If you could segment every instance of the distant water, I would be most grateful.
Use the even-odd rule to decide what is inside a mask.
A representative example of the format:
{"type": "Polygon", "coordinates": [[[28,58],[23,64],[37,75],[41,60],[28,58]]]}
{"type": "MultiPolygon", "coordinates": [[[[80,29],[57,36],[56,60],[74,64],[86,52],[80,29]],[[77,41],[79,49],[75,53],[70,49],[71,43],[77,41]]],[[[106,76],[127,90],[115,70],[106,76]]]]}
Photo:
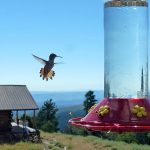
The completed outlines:
{"type": "MultiPolygon", "coordinates": [[[[51,99],[55,102],[58,108],[63,107],[65,107],[77,105],[82,105],[84,100],[85,100],[85,96],[83,96],[87,93],[85,92],[31,92],[32,95],[39,107],[41,107],[44,103],[44,101],[51,99]]],[[[103,98],[103,91],[94,91],[95,98],[99,101],[100,100],[103,98]]]]}

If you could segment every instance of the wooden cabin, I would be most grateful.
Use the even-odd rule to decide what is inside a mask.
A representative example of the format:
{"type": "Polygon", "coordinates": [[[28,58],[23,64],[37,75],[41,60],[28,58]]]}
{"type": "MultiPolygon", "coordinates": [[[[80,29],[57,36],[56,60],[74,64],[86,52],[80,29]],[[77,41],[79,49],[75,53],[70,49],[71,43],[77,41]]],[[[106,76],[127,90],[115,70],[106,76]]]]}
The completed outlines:
{"type": "Polygon", "coordinates": [[[38,107],[35,101],[31,95],[29,91],[25,85],[0,85],[0,133],[5,133],[11,131],[11,118],[12,112],[16,111],[16,120],[18,120],[18,113],[19,111],[23,111],[26,112],[28,110],[33,110],[34,118],[35,116],[35,111],[38,110],[38,107]]]}

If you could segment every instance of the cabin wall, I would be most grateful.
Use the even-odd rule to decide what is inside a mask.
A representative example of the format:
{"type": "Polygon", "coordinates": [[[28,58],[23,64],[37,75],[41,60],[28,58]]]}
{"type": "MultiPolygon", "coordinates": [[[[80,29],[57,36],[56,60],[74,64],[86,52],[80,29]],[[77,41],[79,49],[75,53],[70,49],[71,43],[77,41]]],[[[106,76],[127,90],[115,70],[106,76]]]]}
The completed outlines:
{"type": "Polygon", "coordinates": [[[7,111],[9,110],[5,111],[0,111],[0,132],[7,132],[11,130],[11,111],[7,111]]]}

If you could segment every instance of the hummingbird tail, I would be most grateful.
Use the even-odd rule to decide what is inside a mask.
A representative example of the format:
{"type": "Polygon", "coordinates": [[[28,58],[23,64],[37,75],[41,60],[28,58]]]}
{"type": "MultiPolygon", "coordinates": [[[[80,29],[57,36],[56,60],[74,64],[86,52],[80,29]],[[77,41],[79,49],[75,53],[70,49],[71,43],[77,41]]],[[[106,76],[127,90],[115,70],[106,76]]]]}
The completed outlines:
{"type": "Polygon", "coordinates": [[[45,78],[47,82],[49,78],[51,79],[55,76],[55,72],[52,70],[48,71],[50,70],[46,70],[43,68],[42,67],[40,71],[39,74],[40,72],[40,77],[42,77],[44,81],[45,78]]]}

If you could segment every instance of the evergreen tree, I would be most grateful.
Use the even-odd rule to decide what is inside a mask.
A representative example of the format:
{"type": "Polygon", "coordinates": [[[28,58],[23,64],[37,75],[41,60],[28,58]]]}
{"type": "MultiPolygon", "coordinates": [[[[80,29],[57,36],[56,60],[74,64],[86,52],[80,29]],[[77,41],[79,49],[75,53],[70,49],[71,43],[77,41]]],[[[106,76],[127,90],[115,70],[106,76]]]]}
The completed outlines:
{"type": "Polygon", "coordinates": [[[90,108],[95,104],[96,104],[97,100],[95,98],[94,92],[90,90],[91,91],[89,91],[85,94],[85,98],[86,98],[84,102],[83,103],[84,109],[86,113],[87,114],[90,108]]]}
{"type": "Polygon", "coordinates": [[[44,131],[49,132],[54,132],[58,130],[57,125],[58,125],[58,121],[56,117],[56,113],[58,110],[54,102],[53,103],[51,98],[50,100],[45,101],[43,106],[41,108],[37,116],[37,126],[44,131]]]}

